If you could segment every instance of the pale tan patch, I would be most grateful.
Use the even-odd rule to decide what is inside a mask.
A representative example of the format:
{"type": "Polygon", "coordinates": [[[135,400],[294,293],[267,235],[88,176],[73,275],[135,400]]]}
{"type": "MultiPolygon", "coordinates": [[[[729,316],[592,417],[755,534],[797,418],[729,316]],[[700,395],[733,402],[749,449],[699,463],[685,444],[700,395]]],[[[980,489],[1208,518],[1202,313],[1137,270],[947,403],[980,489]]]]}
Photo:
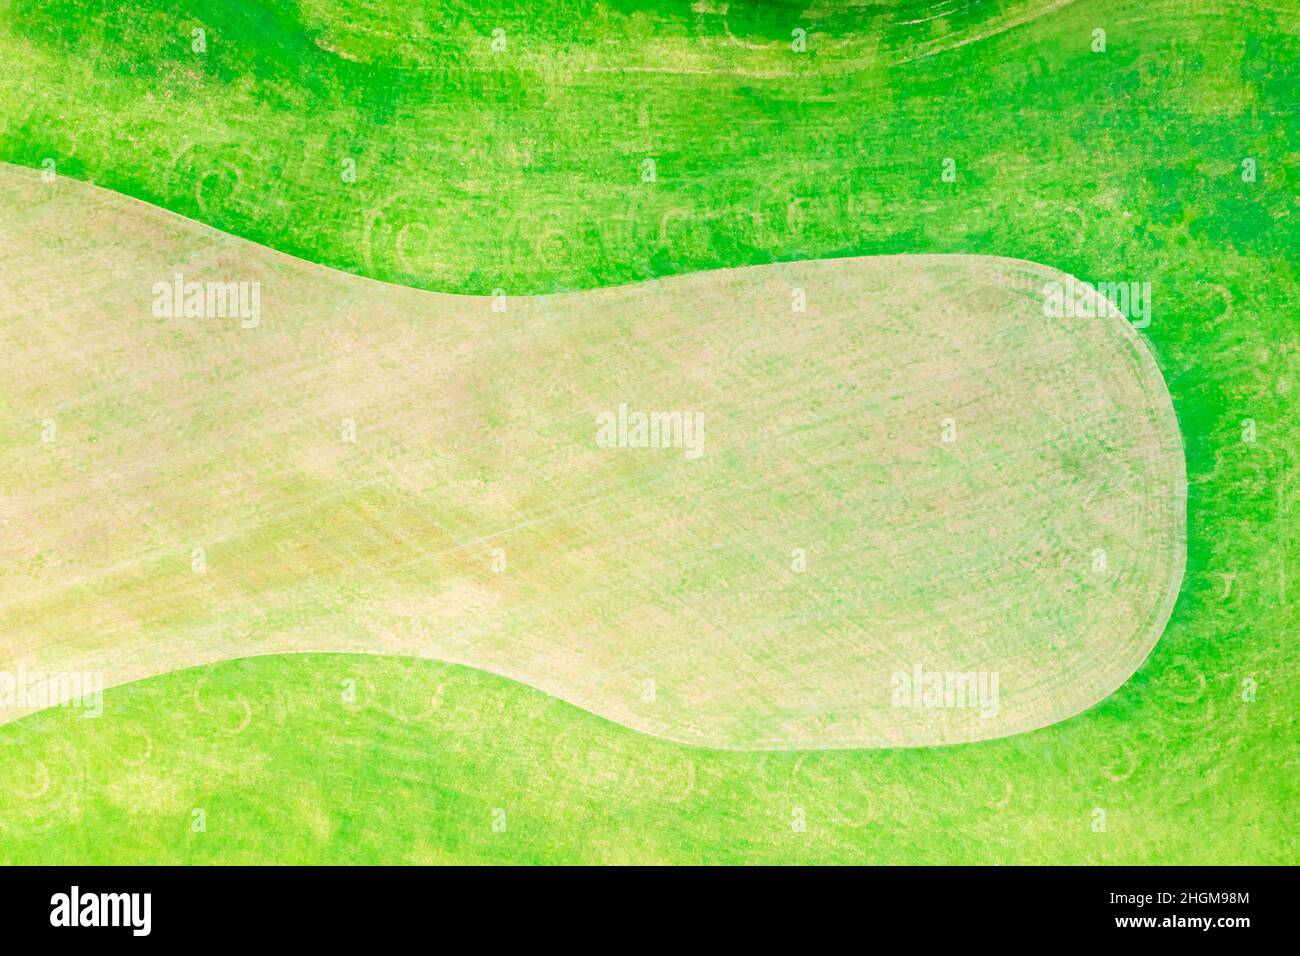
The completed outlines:
{"type": "Polygon", "coordinates": [[[1185,478],[1181,442],[1168,394],[1142,339],[1121,317],[1047,319],[1038,290],[1060,274],[1029,262],[981,257],[905,256],[834,260],[719,271],[542,299],[512,298],[501,314],[489,298],[434,294],[359,279],[282,255],[100,189],[7,167],[0,171],[0,337],[6,385],[0,396],[0,616],[0,666],[102,671],[109,685],[225,658],[298,651],[402,653],[466,663],[517,679],[644,732],[694,744],[753,749],[935,745],[1003,736],[1062,720],[1104,699],[1142,663],[1168,620],[1185,565],[1185,478]],[[595,417],[626,402],[632,409],[702,411],[705,454],[691,461],[678,449],[598,448],[595,417]],[[234,318],[155,318],[152,287],[179,272],[188,279],[260,282],[261,324],[247,330],[234,318]],[[999,714],[893,706],[890,679],[919,663],[928,670],[1000,674],[999,714]],[[792,289],[806,291],[807,312],[792,311],[792,289]],[[1090,570],[1095,548],[1107,551],[1107,571],[1090,570]],[[957,442],[940,440],[946,418],[956,419],[957,442]],[[56,441],[40,441],[45,418],[57,421],[56,441]],[[793,549],[806,552],[807,571],[792,571],[793,549]],[[356,443],[343,441],[344,419],[356,422],[356,443]]]}

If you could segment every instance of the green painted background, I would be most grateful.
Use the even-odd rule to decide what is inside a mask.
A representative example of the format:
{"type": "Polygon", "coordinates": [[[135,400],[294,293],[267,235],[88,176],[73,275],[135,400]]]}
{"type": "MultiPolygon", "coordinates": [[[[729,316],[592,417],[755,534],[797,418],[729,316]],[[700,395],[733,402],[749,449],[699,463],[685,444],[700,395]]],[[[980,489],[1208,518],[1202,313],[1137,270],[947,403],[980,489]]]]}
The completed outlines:
{"type": "Polygon", "coordinates": [[[812,18],[801,4],[677,3],[248,2],[7,2],[0,11],[0,158],[93,181],[308,259],[384,279],[445,291],[535,293],[774,260],[882,253],[963,252],[1026,257],[1092,280],[1151,281],[1154,301],[1147,337],[1167,379],[1184,433],[1190,478],[1188,574],[1172,622],[1148,663],[1112,698],[1083,716],[1023,737],[931,751],[738,754],[693,750],[648,738],[494,676],[429,662],[337,656],[262,658],[167,675],[109,692],[103,719],[49,711],[0,728],[0,862],[514,861],[1299,863],[1296,633],[1297,415],[1293,396],[1300,387],[1300,75],[1300,3],[1176,2],[979,3],[922,24],[932,3],[862,5],[812,18]],[[808,30],[808,52],[790,50],[793,28],[808,30]],[[341,181],[342,159],[357,160],[357,182],[341,181]],[[207,53],[191,52],[194,28],[206,29],[207,53]],[[957,161],[957,182],[940,180],[943,158],[957,161]],[[506,52],[490,51],[493,28],[506,29],[506,52]],[[207,832],[191,832],[193,809],[206,811],[207,832]],[[1106,29],[1106,52],[1092,52],[1093,29],[1106,29]],[[644,159],[655,159],[656,182],[640,180],[644,159]],[[791,830],[794,807],[806,813],[807,832],[791,830]],[[1106,809],[1106,833],[1092,832],[1096,807],[1106,809]],[[1257,442],[1241,441],[1245,418],[1256,422],[1257,442]],[[506,832],[492,830],[494,808],[506,810],[506,832]],[[1245,157],[1258,165],[1255,183],[1241,177],[1245,157]],[[343,700],[343,681],[356,681],[357,701],[343,700]]]}

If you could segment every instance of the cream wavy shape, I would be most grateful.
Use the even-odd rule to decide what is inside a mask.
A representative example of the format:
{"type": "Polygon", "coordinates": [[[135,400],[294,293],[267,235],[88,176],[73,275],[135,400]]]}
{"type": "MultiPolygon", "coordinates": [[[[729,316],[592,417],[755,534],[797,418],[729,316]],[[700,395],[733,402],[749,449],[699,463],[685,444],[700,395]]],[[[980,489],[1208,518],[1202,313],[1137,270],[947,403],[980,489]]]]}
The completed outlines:
{"type": "MultiPolygon", "coordinates": [[[[0,672],[97,672],[109,686],[192,665],[279,652],[408,654],[475,666],[528,684],[629,727],[686,744],[741,749],[928,746],[999,737],[1051,724],[1090,708],[1120,686],[1149,654],[1170,615],[1184,571],[1186,479],[1181,440],[1166,386],[1140,335],[1113,309],[1088,319],[1044,316],[1043,283],[1067,279],[1046,266],[1000,257],[915,255],[829,260],[723,270],[539,299],[436,294],[375,282],[295,259],[111,192],[10,167],[0,173],[0,331],[6,387],[1,405],[0,672]],[[597,420],[619,408],[704,415],[702,455],[677,447],[600,447],[597,420]],[[184,281],[258,284],[259,318],[156,315],[155,302],[178,273],[184,281]],[[997,674],[996,712],[897,692],[917,666],[923,674],[997,674]]],[[[33,710],[9,705],[0,720],[33,710]]]]}

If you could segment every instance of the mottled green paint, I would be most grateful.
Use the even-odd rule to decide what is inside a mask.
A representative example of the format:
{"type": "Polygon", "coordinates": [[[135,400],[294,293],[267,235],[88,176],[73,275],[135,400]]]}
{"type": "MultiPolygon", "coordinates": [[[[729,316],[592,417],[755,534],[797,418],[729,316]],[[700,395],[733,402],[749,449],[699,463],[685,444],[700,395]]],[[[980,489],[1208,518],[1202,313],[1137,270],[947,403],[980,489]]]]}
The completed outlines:
{"type": "Polygon", "coordinates": [[[972,252],[1028,258],[1090,279],[1151,281],[1155,298],[1148,336],[1176,402],[1190,473],[1188,574],[1172,622],[1148,663],[1111,699],[1075,720],[1016,738],[931,751],[741,754],[691,750],[637,734],[497,677],[429,662],[350,657],[266,658],[179,672],[109,692],[103,719],[49,711],[0,728],[0,860],[29,862],[270,861],[516,861],[1297,863],[1297,758],[1296,549],[1300,288],[1297,194],[1300,190],[1300,19],[1293,4],[1077,2],[974,42],[907,63],[931,40],[974,36],[1043,2],[973,4],[953,17],[905,27],[928,3],[867,6],[814,21],[800,4],[733,5],[725,20],[676,3],[309,3],[211,1],[182,3],[9,2],[0,15],[0,159],[36,166],[53,156],[59,169],[318,262],[420,287],[485,294],[590,287],[672,273],[787,259],[894,252],[972,252]],[[337,175],[344,155],[358,159],[358,182],[346,187],[337,175]],[[189,53],[189,30],[207,28],[209,54],[189,53]],[[679,56],[700,72],[624,72],[676,63],[679,56]],[[789,51],[794,26],[809,30],[809,53],[789,51]],[[507,28],[508,53],[489,52],[494,26],[507,28]],[[655,157],[657,182],[639,182],[639,162],[655,157]],[[958,181],[940,182],[942,158],[957,159],[958,181]],[[1107,52],[1090,52],[1092,28],[1107,29],[1107,52]],[[358,703],[340,701],[343,679],[357,680],[358,703]],[[1245,417],[1259,424],[1256,444],[1239,439],[1245,417]],[[207,832],[191,833],[192,809],[206,809],[207,832]],[[1240,161],[1256,159],[1258,181],[1242,182],[1240,161]],[[807,832],[791,831],[794,807],[807,812],[807,832]],[[496,807],[508,811],[506,833],[490,827],[496,807]],[[1106,809],[1107,832],[1092,832],[1095,807],[1106,809]],[[1257,700],[1242,700],[1245,680],[1258,682],[1257,700]]]}

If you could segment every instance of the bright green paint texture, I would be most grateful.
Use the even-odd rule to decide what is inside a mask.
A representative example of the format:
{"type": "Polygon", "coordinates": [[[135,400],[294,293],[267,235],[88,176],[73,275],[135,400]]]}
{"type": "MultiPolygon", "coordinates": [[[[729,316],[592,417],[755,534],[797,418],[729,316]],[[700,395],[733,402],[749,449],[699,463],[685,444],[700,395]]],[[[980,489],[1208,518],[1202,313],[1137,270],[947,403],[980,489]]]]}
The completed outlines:
{"type": "Polygon", "coordinates": [[[1188,574],[1172,622],[1148,663],[1111,699],[1079,718],[1021,737],[933,751],[737,754],[692,750],[645,737],[494,676],[424,662],[340,657],[267,658],[172,674],[110,692],[101,720],[48,711],[0,729],[0,861],[512,861],[1297,863],[1297,779],[1297,536],[1300,249],[1300,12],[1293,3],[1165,2],[987,3],[920,25],[928,3],[870,6],[816,20],[800,4],[704,15],[681,3],[411,4],[210,0],[179,4],[9,3],[0,13],[0,158],[92,180],[305,258],[384,279],[445,291],[535,293],[774,260],[898,252],[966,252],[1026,257],[1091,280],[1150,281],[1154,292],[1149,340],[1176,401],[1190,474],[1188,574]],[[191,29],[206,28],[207,54],[191,53],[191,29]],[[808,53],[790,50],[793,28],[808,30],[808,53]],[[491,52],[492,28],[506,29],[507,51],[491,52]],[[343,158],[357,160],[357,182],[341,181],[343,158]],[[971,37],[983,38],[909,62],[905,59],[971,37]],[[957,181],[941,181],[943,158],[957,161],[957,181]],[[191,832],[193,809],[206,810],[206,833],[191,832]],[[1094,28],[1106,29],[1106,52],[1092,52],[1094,28]],[[656,182],[641,181],[643,159],[655,159],[656,182]],[[506,810],[506,832],[492,830],[494,808],[506,810]],[[1257,181],[1242,181],[1245,158],[1256,160],[1257,181]],[[1257,441],[1242,441],[1243,419],[1256,422],[1257,441]],[[345,679],[356,680],[357,702],[342,701],[345,679]],[[1106,810],[1106,832],[1093,832],[1095,807],[1106,810]],[[796,806],[806,813],[806,832],[791,828],[796,806]]]}

